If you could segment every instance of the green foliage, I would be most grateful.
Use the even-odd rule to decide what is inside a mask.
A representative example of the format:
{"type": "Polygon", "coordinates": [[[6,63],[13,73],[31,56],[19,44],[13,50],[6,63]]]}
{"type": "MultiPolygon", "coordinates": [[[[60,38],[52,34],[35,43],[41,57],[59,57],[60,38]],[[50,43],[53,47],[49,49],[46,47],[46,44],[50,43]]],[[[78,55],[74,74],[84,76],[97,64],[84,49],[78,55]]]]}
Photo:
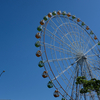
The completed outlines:
{"type": "Polygon", "coordinates": [[[98,80],[94,78],[93,78],[90,80],[86,80],[86,77],[84,76],[79,76],[78,78],[77,76],[76,82],[77,86],[79,84],[83,84],[83,87],[80,91],[80,93],[85,93],[93,91],[97,92],[97,95],[100,95],[100,80],[98,80]]]}

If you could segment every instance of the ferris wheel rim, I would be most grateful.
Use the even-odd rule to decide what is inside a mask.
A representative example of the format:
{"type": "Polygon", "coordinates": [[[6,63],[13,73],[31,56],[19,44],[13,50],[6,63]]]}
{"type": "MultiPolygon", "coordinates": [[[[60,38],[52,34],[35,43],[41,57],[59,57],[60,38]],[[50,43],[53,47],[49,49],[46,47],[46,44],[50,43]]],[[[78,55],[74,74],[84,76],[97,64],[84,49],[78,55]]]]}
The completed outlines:
{"type": "MultiPolygon", "coordinates": [[[[48,57],[46,51],[45,44],[44,45],[44,50],[47,60],[48,64],[50,68],[50,70],[55,78],[55,79],[60,86],[64,91],[69,97],[71,95],[68,95],[68,93],[64,90],[66,89],[63,89],[63,88],[60,84],[58,80],[56,78],[53,71],[52,70],[52,69],[49,62],[48,61],[48,57]]],[[[87,34],[88,33],[89,35],[94,42],[95,43],[94,39],[90,36],[90,34],[85,30],[87,34]]],[[[43,39],[44,41],[43,42],[45,43],[45,33],[44,31],[44,35],[43,39]]],[[[50,20],[54,17],[56,16],[53,16],[53,17],[48,20],[50,20]]],[[[43,57],[41,55],[41,57],[43,61],[43,57]]],[[[46,71],[46,67],[44,65],[44,67],[46,71]]],[[[58,88],[54,85],[56,89],[58,88]]],[[[50,75],[49,78],[51,81],[50,75]]],[[[99,41],[97,37],[98,43],[99,41]]],[[[59,93],[63,96],[60,92],[59,93]]],[[[49,22],[48,21],[48,23],[49,23],[49,22]]],[[[77,24],[78,24],[78,23],[77,22],[77,24]]],[[[87,26],[87,25],[86,24],[86,26],[87,26]]],[[[45,26],[45,28],[46,28],[46,27],[45,26]]],[[[83,28],[83,27],[82,26],[82,28],[83,28]]],[[[91,29],[90,28],[90,30],[91,30],[91,29]]],[[[40,46],[40,48],[41,48],[41,47],[40,46]]],[[[98,50],[99,50],[99,49],[98,48],[98,50]]]]}
{"type": "MultiPolygon", "coordinates": [[[[48,63],[48,64],[52,73],[54,76],[56,80],[62,89],[64,90],[62,86],[61,86],[59,82],[55,76],[53,72],[49,62],[48,63]]],[[[80,27],[84,29],[89,36],[90,36],[94,43],[96,42],[94,40],[90,35],[81,25],[77,23],[80,27]]],[[[45,29],[47,26],[47,25],[51,19],[56,17],[57,16],[53,16],[53,18],[52,16],[46,24],[45,29]]],[[[45,53],[47,59],[48,61],[47,52],[46,54],[45,43],[44,45],[45,53]]],[[[44,32],[44,43],[45,41],[45,30],[44,32]]],[[[70,18],[69,19],[75,22],[76,23],[75,21],[70,18]]],[[[62,17],[64,16],[59,16],[62,17]]],[[[87,26],[86,23],[85,25],[87,26]]],[[[92,31],[91,28],[90,30],[92,31]]],[[[66,18],[67,18],[67,17],[66,16],[66,18]]],[[[81,22],[82,22],[82,21],[81,20],[81,22]]],[[[99,40],[98,39],[98,41],[99,41],[99,40]]],[[[65,90],[65,92],[66,92],[66,91],[65,90]]]]}

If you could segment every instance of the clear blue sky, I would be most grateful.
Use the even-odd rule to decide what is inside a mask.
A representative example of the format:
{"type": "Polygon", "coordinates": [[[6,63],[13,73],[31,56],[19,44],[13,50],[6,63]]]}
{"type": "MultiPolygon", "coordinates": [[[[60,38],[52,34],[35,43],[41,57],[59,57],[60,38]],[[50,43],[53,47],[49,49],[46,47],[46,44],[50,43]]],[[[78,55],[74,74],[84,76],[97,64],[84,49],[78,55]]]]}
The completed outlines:
{"type": "Polygon", "coordinates": [[[38,40],[34,37],[37,32],[37,26],[38,26],[41,19],[50,12],[55,11],[61,10],[62,11],[71,12],[71,14],[75,15],[81,19],[83,21],[92,29],[99,39],[100,41],[100,0],[0,0],[0,74],[4,69],[5,71],[0,78],[0,99],[22,100],[60,100],[61,97],[60,97],[56,99],[53,97],[53,93],[55,89],[48,89],[47,86],[47,82],[49,81],[48,77],[47,79],[43,79],[41,75],[44,70],[45,69],[40,69],[38,66],[38,62],[41,60],[35,56],[35,52],[39,49],[35,48],[34,43],[38,40]]]}

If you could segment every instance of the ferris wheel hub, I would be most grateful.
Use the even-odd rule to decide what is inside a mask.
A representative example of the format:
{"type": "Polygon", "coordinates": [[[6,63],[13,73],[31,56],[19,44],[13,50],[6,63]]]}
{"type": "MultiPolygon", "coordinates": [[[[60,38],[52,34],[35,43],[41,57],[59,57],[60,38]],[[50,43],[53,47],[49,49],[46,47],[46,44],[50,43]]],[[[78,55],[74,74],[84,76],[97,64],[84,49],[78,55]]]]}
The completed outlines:
{"type": "Polygon", "coordinates": [[[86,56],[82,56],[82,59],[87,59],[87,57],[86,56]]]}
{"type": "Polygon", "coordinates": [[[85,53],[79,52],[76,54],[76,60],[78,65],[79,63],[79,65],[87,59],[87,56],[85,55],[83,54],[85,53]],[[78,61],[77,62],[77,60],[78,60],[78,61]]]}

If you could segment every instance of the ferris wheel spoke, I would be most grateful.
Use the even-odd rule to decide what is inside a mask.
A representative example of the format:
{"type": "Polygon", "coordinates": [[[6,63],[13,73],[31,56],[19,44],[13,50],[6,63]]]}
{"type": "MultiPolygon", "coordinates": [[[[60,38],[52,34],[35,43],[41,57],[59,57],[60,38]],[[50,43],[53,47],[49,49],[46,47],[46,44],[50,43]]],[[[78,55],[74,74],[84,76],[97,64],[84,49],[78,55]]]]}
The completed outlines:
{"type": "MultiPolygon", "coordinates": [[[[63,81],[64,81],[67,86],[68,89],[68,86],[70,90],[71,88],[72,87],[67,84],[70,84],[72,85],[68,79],[67,78],[67,77],[65,78],[67,79],[64,79],[60,76],[63,81]],[[68,82],[68,83],[65,82],[65,80],[69,81],[68,82]]],[[[52,81],[54,81],[53,79],[52,81]]],[[[64,76],[65,76],[65,75],[64,74],[64,76]]]]}
{"type": "MultiPolygon", "coordinates": [[[[70,69],[70,70],[74,76],[75,76],[74,72],[70,69]]],[[[68,71],[66,71],[70,76],[71,77],[73,76],[71,75],[70,74],[68,71]]],[[[66,68],[64,64],[63,64],[64,68],[66,68]]],[[[67,64],[68,67],[68,64],[66,60],[65,60],[67,64]]],[[[61,62],[63,63],[63,61],[61,62]]],[[[64,55],[64,57],[65,57],[65,56],[64,55]]],[[[76,58],[76,57],[75,56],[75,58],[76,58]]],[[[69,58],[69,60],[70,60],[70,59],[69,58]]],[[[68,82],[68,84],[69,84],[69,83],[68,82]]]]}
{"type": "MultiPolygon", "coordinates": [[[[79,49],[80,47],[81,49],[81,44],[80,46],[81,42],[80,36],[78,36],[76,34],[74,33],[72,33],[76,35],[74,36],[76,37],[77,36],[77,37],[77,38],[75,38],[77,43],[79,49]]],[[[72,27],[74,27],[74,31],[76,30],[75,26],[72,27]]],[[[78,34],[80,33],[78,32],[76,33],[78,34]]],[[[79,30],[78,29],[78,31],[79,31],[79,30]]]]}
{"type": "Polygon", "coordinates": [[[65,70],[60,73],[58,73],[60,74],[56,76],[53,80],[57,79],[59,76],[60,76],[72,66],[71,64],[70,66],[65,69],[65,70]]]}
{"type": "Polygon", "coordinates": [[[86,46],[85,50],[84,50],[85,52],[90,42],[90,38],[89,38],[87,43],[86,46]]]}
{"type": "MultiPolygon", "coordinates": [[[[68,37],[66,36],[66,30],[68,29],[65,27],[65,23],[62,23],[61,25],[56,17],[56,20],[58,23],[59,24],[59,27],[57,27],[57,25],[51,20],[57,28],[57,30],[55,31],[60,30],[60,32],[64,35],[65,38],[70,42],[71,46],[73,46],[74,48],[77,48],[71,43],[71,41],[68,39],[68,37]],[[66,28],[66,30],[64,30],[62,26],[63,25],[64,27],[66,28]],[[62,31],[60,30],[60,27],[61,27],[62,31]]],[[[62,22],[62,20],[60,19],[61,21],[62,22]]],[[[67,32],[69,33],[68,31],[67,32]]],[[[60,17],[59,17],[60,18],[60,17]]]]}
{"type": "MultiPolygon", "coordinates": [[[[64,82],[70,89],[72,87],[69,86],[68,85],[65,81],[62,76],[60,76],[61,78],[64,82]]],[[[59,74],[59,72],[55,63],[53,62],[58,74],[59,74]]],[[[68,82],[71,84],[70,82],[64,73],[63,74],[68,82]]],[[[62,72],[62,67],[61,69],[60,65],[58,61],[57,62],[62,72]]],[[[52,81],[54,81],[53,79],[52,81]]],[[[56,55],[56,54],[55,53],[55,55],[56,55]]],[[[56,57],[57,59],[57,56],[56,57]]]]}
{"type": "MultiPolygon", "coordinates": [[[[71,89],[71,87],[66,83],[65,79],[64,80],[62,76],[60,76],[60,77],[69,88],[71,89]]],[[[55,64],[54,65],[56,68],[58,74],[59,74],[59,70],[58,72],[57,68],[55,64]]],[[[66,79],[70,84],[70,82],[67,77],[66,79]]],[[[54,81],[54,79],[51,80],[54,81]]],[[[65,76],[65,75],[64,74],[64,76],[65,76]]]]}
{"type": "MultiPolygon", "coordinates": [[[[68,25],[68,22],[66,20],[65,16],[64,19],[66,21],[66,24],[65,25],[66,25],[65,27],[67,26],[68,30],[66,29],[68,31],[68,33],[70,36],[76,48],[78,48],[78,45],[77,42],[76,42],[76,44],[74,43],[74,39],[72,38],[72,35],[70,34],[69,25],[72,25],[69,23],[69,25],[68,25]]],[[[75,37],[74,37],[76,41],[78,40],[76,39],[76,35],[74,34],[75,37]]],[[[72,32],[74,32],[73,29],[72,29],[72,32]]],[[[72,27],[71,27],[72,28],[72,27]]]]}
{"type": "Polygon", "coordinates": [[[59,32],[58,34],[61,34],[61,36],[66,34],[63,30],[60,29],[61,26],[63,25],[59,25],[58,27],[53,20],[50,20],[56,28],[56,31],[55,28],[53,27],[54,30],[55,30],[55,32],[57,32],[57,30],[60,30],[58,31],[59,32]],[[59,31],[60,31],[60,32],[59,31]],[[65,34],[64,34],[65,33],[65,34]]]}
{"type": "MultiPolygon", "coordinates": [[[[82,50],[85,51],[84,49],[85,49],[85,45],[87,43],[85,43],[87,41],[86,37],[81,34],[80,36],[84,37],[83,38],[82,40],[82,38],[78,39],[81,40],[76,42],[78,42],[80,47],[77,48],[82,50]],[[80,45],[85,44],[83,46],[80,45]],[[86,40],[83,40],[84,38],[86,40]],[[85,41],[85,42],[84,42],[84,41],[85,41]],[[84,48],[83,48],[83,47],[84,47],[84,48]]],[[[80,33],[76,32],[75,31],[75,35],[77,33],[78,34],[80,33]]],[[[78,38],[79,38],[79,36],[75,36],[78,38]]],[[[74,33],[74,32],[73,31],[73,33],[74,33]]]]}
{"type": "Polygon", "coordinates": [[[96,51],[97,48],[94,49],[90,51],[97,56],[99,59],[100,57],[100,53],[97,53],[97,49],[96,51]]]}
{"type": "Polygon", "coordinates": [[[96,76],[95,77],[97,80],[100,76],[99,72],[100,73],[98,70],[96,70],[94,66],[96,66],[90,62],[88,60],[88,63],[90,63],[90,67],[96,72],[95,74],[96,76]]]}
{"type": "MultiPolygon", "coordinates": [[[[79,39],[81,44],[81,39],[84,39],[85,37],[82,27],[80,28],[82,29],[81,31],[77,23],[76,24],[77,27],[76,28],[80,34],[79,35],[79,39]]],[[[84,52],[84,48],[82,47],[85,47],[80,44],[80,46],[84,52]]]]}
{"type": "Polygon", "coordinates": [[[81,57],[75,61],[69,66],[64,70],[57,76],[53,79],[53,81],[56,77],[56,79],[65,72],[76,63],[81,59],[81,57]]]}
{"type": "Polygon", "coordinates": [[[88,60],[93,62],[99,65],[100,65],[100,61],[92,59],[93,58],[88,58],[88,60]]]}
{"type": "MultiPolygon", "coordinates": [[[[54,37],[55,37],[63,43],[76,52],[76,50],[69,45],[58,37],[51,32],[48,30],[52,35],[54,35],[54,37]]],[[[54,39],[55,41],[55,38],[53,38],[54,39]]],[[[46,30],[47,30],[47,29],[46,28],[46,30]]]]}
{"type": "MultiPolygon", "coordinates": [[[[84,43],[84,45],[85,45],[85,44],[83,40],[81,40],[80,44],[84,43]]],[[[77,51],[79,48],[82,48],[82,47],[79,47],[77,48],[77,51]]],[[[74,41],[73,44],[75,44],[74,42],[78,42],[78,41],[74,41]]],[[[75,32],[75,35],[77,32],[75,32]]],[[[84,51],[83,49],[82,50],[84,51]]],[[[74,32],[72,31],[74,33],[74,32]]],[[[67,35],[67,34],[66,34],[67,35]]],[[[63,38],[63,37],[62,37],[63,38]]],[[[85,47],[85,46],[84,46],[85,47]]]]}
{"type": "Polygon", "coordinates": [[[98,43],[97,43],[89,49],[84,55],[85,55],[93,49],[98,43]]]}
{"type": "MultiPolygon", "coordinates": [[[[62,24],[58,26],[57,26],[53,20],[50,20],[52,23],[56,28],[56,30],[53,28],[55,31],[56,33],[58,29],[60,32],[58,33],[62,35],[61,36],[67,34],[62,30],[59,28],[63,25],[62,24]],[[64,34],[64,33],[65,33],[66,34],[64,34]]],[[[58,24],[59,24],[59,23],[58,22],[58,24]]]]}
{"type": "Polygon", "coordinates": [[[80,34],[81,32],[79,30],[79,26],[77,24],[76,22],[74,26],[73,26],[75,31],[76,29],[77,31],[78,35],[77,33],[79,42],[77,41],[78,42],[78,46],[82,49],[81,42],[81,38],[80,38],[82,34],[80,34]]]}
{"type": "MultiPolygon", "coordinates": [[[[55,50],[62,53],[65,52],[57,49],[55,49],[50,47],[46,47],[51,49],[54,50],[55,50]]],[[[69,53],[71,54],[68,54],[66,51],[65,54],[71,55],[72,55],[70,51],[69,53]]],[[[53,52],[53,54],[54,54],[54,53],[53,52]]]]}
{"type": "Polygon", "coordinates": [[[84,37],[84,35],[82,35],[82,33],[82,29],[81,31],[79,30],[79,26],[77,24],[77,22],[75,26],[77,26],[75,29],[79,31],[78,32],[79,42],[80,47],[82,50],[81,40],[81,36],[84,37]],[[80,35],[79,33],[80,33],[81,33],[80,35]]]}
{"type": "Polygon", "coordinates": [[[49,62],[60,61],[72,59],[77,57],[70,57],[68,58],[63,58],[57,59],[59,58],[55,59],[54,59],[43,61],[45,64],[45,62],[49,62]]]}
{"type": "MultiPolygon", "coordinates": [[[[62,73],[62,69],[58,61],[58,59],[57,61],[58,65],[60,68],[60,69],[62,73]]],[[[71,85],[71,83],[70,82],[64,73],[63,74],[64,76],[71,85]]],[[[55,55],[56,59],[57,59],[57,55],[55,51],[55,55]]],[[[59,75],[59,71],[57,69],[56,67],[56,69],[59,75]]],[[[60,76],[62,79],[64,81],[62,77],[60,76]]]]}
{"type": "MultiPolygon", "coordinates": [[[[73,45],[75,45],[76,49],[78,49],[78,43],[76,38],[76,34],[74,34],[75,33],[75,31],[71,30],[71,32],[70,32],[68,23],[66,22],[65,27],[67,27],[68,28],[68,30],[66,29],[73,42],[73,45]],[[72,34],[74,35],[74,37],[72,37],[71,32],[72,32],[72,34]],[[76,43],[75,40],[76,40],[76,43]]],[[[64,18],[65,19],[65,17],[64,18]]],[[[65,21],[66,21],[66,20],[65,21]]]]}
{"type": "MultiPolygon", "coordinates": [[[[49,47],[50,49],[50,47],[54,49],[54,48],[58,50],[62,50],[67,52],[71,52],[72,54],[76,54],[69,49],[65,47],[64,49],[50,44],[46,43],[44,43],[46,47],[49,47]]],[[[60,43],[60,45],[61,45],[61,44],[60,43]]]]}
{"type": "MultiPolygon", "coordinates": [[[[90,51],[96,55],[99,55],[99,52],[98,54],[96,48],[92,48],[94,49],[90,49],[92,50],[90,51]]],[[[99,43],[94,44],[97,45],[99,43]]],[[[90,45],[92,46],[91,42],[90,45]]]]}
{"type": "MultiPolygon", "coordinates": [[[[62,18],[61,20],[60,16],[58,16],[59,20],[56,18],[57,21],[61,27],[61,28],[66,35],[66,33],[67,31],[70,36],[72,40],[73,41],[74,41],[71,35],[70,34],[70,30],[69,32],[67,28],[69,27],[66,27],[66,24],[68,23],[63,23],[62,18]],[[64,28],[62,26],[63,24],[64,28]],[[60,24],[61,21],[61,26],[60,24]],[[65,31],[63,30],[66,29],[65,31]]],[[[74,46],[74,48],[76,48],[76,45],[75,44],[73,45],[71,42],[72,46],[74,46]]],[[[67,37],[67,39],[68,39],[68,38],[67,37]]]]}
{"type": "Polygon", "coordinates": [[[81,26],[81,29],[83,30],[80,30],[78,25],[77,24],[76,22],[76,26],[78,27],[74,28],[78,30],[78,33],[81,33],[77,35],[80,35],[78,36],[79,38],[79,42],[80,40],[79,44],[82,51],[84,51],[85,47],[85,44],[83,45],[82,46],[81,41],[82,39],[85,43],[86,41],[87,40],[85,34],[84,36],[84,31],[81,26]],[[86,40],[83,40],[84,39],[86,40]]]}
{"type": "MultiPolygon", "coordinates": [[[[99,75],[100,71],[99,73],[98,70],[96,70],[94,66],[97,66],[95,65],[90,61],[88,61],[89,64],[91,68],[95,71],[96,71],[95,75],[98,74],[98,77],[100,77],[100,73],[99,75]]],[[[94,77],[98,78],[97,77],[97,76],[94,77]]]]}
{"type": "Polygon", "coordinates": [[[100,58],[100,54],[99,53],[97,54],[96,51],[93,49],[93,50],[91,50],[90,54],[86,55],[88,59],[95,57],[99,59],[100,58]],[[94,51],[93,50],[94,50],[94,51]],[[95,52],[94,51],[95,51],[95,52]]]}
{"type": "MultiPolygon", "coordinates": [[[[68,89],[69,86],[70,90],[72,85],[73,87],[73,84],[69,81],[71,80],[68,80],[67,76],[66,79],[64,79],[60,76],[63,81],[66,80],[69,82],[67,83],[66,84],[68,89]],[[68,85],[69,84],[71,85],[68,85]]],[[[73,90],[73,92],[77,93],[76,92],[76,91],[73,90]]],[[[55,79],[52,79],[53,82],[55,79]]],[[[58,73],[59,75],[59,72],[58,73]]],[[[63,74],[64,74],[64,73],[63,72],[63,74]]],[[[75,86],[74,87],[75,89],[75,86]]]]}
{"type": "MultiPolygon", "coordinates": [[[[71,81],[72,76],[67,70],[67,74],[68,73],[70,77],[70,81],[71,81]]],[[[74,75],[73,71],[70,69],[73,75],[74,75]]],[[[65,66],[63,62],[62,60],[63,66],[65,66]]],[[[64,75],[66,79],[67,79],[66,75],[64,75]]],[[[70,83],[70,82],[68,82],[68,84],[73,85],[71,84],[70,83]]],[[[68,88],[67,86],[66,90],[68,88]]],[[[68,86],[69,86],[70,85],[68,85],[68,86]]]]}
{"type": "MultiPolygon", "coordinates": [[[[56,42],[61,45],[61,43],[59,41],[59,39],[58,41],[56,37],[56,39],[51,36],[50,35],[46,33],[47,37],[48,36],[56,42]]],[[[43,41],[43,43],[44,43],[44,42],[43,41]]]]}
{"type": "MultiPolygon", "coordinates": [[[[92,51],[96,56],[100,54],[97,54],[95,48],[94,47],[99,43],[95,44],[95,46],[91,49],[91,53],[92,51]]],[[[90,44],[92,48],[92,44],[90,42],[90,44]]],[[[85,49],[85,51],[86,51],[86,50],[85,49]]],[[[87,54],[87,56],[88,56],[88,55],[87,54]]]]}
{"type": "Polygon", "coordinates": [[[85,63],[86,69],[90,77],[93,78],[93,75],[95,76],[95,74],[93,74],[90,68],[89,66],[90,66],[85,60],[85,63]]]}
{"type": "Polygon", "coordinates": [[[56,28],[54,26],[53,27],[51,23],[48,24],[52,27],[53,30],[54,30],[55,34],[57,33],[59,36],[62,37],[62,35],[64,35],[63,32],[60,30],[60,28],[59,28],[60,26],[57,26],[51,19],[50,21],[53,22],[56,27],[56,28]],[[59,30],[59,31],[58,30],[59,30]],[[60,32],[59,32],[60,31],[60,32]]]}
{"type": "Polygon", "coordinates": [[[97,63],[90,60],[87,61],[90,62],[96,66],[99,66],[95,68],[97,68],[100,67],[100,63],[99,65],[100,62],[97,62],[97,63]]]}
{"type": "Polygon", "coordinates": [[[49,48],[59,51],[58,50],[60,51],[63,52],[64,50],[67,53],[68,52],[75,55],[75,53],[70,50],[68,50],[68,48],[65,49],[46,43],[45,43],[45,46],[49,48]],[[62,51],[61,50],[62,50],[62,51]]]}
{"type": "MultiPolygon", "coordinates": [[[[70,25],[70,26],[72,29],[73,30],[72,26],[73,24],[72,25],[69,18],[68,17],[68,21],[70,25]]],[[[75,40],[77,41],[77,46],[80,47],[79,42],[77,40],[79,40],[79,38],[75,40]]],[[[74,35],[76,35],[75,33],[74,35]]],[[[75,25],[74,24],[74,26],[75,26],[75,25]]],[[[78,32],[79,34],[79,31],[78,32]]],[[[79,37],[79,36],[78,35],[78,37],[79,37]]]]}
{"type": "MultiPolygon", "coordinates": [[[[76,67],[75,71],[76,75],[74,75],[73,84],[71,93],[71,97],[73,97],[74,90],[75,86],[75,81],[77,77],[77,73],[79,70],[79,66],[77,64],[76,66],[75,69],[76,67]]],[[[77,94],[77,90],[75,93],[77,94]]]]}
{"type": "MultiPolygon", "coordinates": [[[[61,61],[65,69],[66,67],[66,66],[63,61],[65,61],[68,67],[68,65],[67,60],[61,60],[61,61]]],[[[66,57],[68,58],[72,58],[70,59],[68,59],[68,61],[72,59],[77,59],[75,58],[77,57],[66,57]]],[[[64,57],[65,58],[66,58],[65,54],[66,53],[63,53],[64,57]]],[[[67,71],[67,72],[70,76],[71,78],[71,74],[67,71]]],[[[70,71],[74,74],[72,70],[70,68],[70,71]]],[[[60,56],[61,58],[61,54],[60,52],[60,56]]]]}
{"type": "Polygon", "coordinates": [[[82,46],[81,44],[81,46],[84,52],[85,52],[86,44],[88,42],[86,42],[88,38],[85,36],[85,30],[81,30],[82,37],[86,43],[82,46]],[[83,49],[83,47],[84,47],[84,48],[83,49]]]}
{"type": "MultiPolygon", "coordinates": [[[[94,66],[96,67],[93,67],[95,71],[96,70],[100,70],[100,65],[99,67],[97,66],[96,65],[96,64],[91,61],[87,60],[88,62],[94,66]]],[[[100,73],[100,72],[99,71],[99,73],[100,73]]]]}
{"type": "MultiPolygon", "coordinates": [[[[73,43],[73,44],[72,43],[68,38],[66,35],[65,36],[70,43],[72,47],[73,46],[73,48],[77,48],[74,46],[76,45],[72,45],[75,44],[75,40],[73,43]]],[[[70,34],[69,32],[68,34],[70,34]]]]}
{"type": "Polygon", "coordinates": [[[95,55],[97,54],[92,55],[94,54],[90,55],[87,55],[87,57],[96,57],[100,58],[99,56],[100,54],[95,55]]]}
{"type": "MultiPolygon", "coordinates": [[[[84,35],[84,34],[80,36],[83,37],[79,40],[81,41],[81,40],[85,42],[81,43],[83,42],[80,42],[81,48],[82,51],[85,52],[86,45],[87,43],[87,39],[84,35]]],[[[81,34],[82,34],[82,33],[81,32],[81,34]]]]}
{"type": "Polygon", "coordinates": [[[45,30],[45,27],[44,27],[45,31],[46,31],[45,34],[52,37],[53,36],[58,39],[62,42],[64,42],[60,39],[61,37],[60,35],[60,38],[57,36],[52,32],[47,29],[47,28],[45,30]]]}
{"type": "MultiPolygon", "coordinates": [[[[75,28],[78,30],[78,34],[79,42],[78,41],[80,49],[83,51],[84,51],[85,47],[85,43],[87,40],[85,36],[82,32],[82,29],[81,32],[78,28],[80,27],[75,28]]],[[[76,25],[77,27],[77,24],[76,25]]]]}
{"type": "MultiPolygon", "coordinates": [[[[88,46],[87,44],[87,47],[86,46],[86,44],[89,42],[87,40],[91,39],[89,38],[90,39],[86,38],[85,34],[82,34],[85,32],[82,32],[82,30],[77,33],[80,35],[78,36],[80,39],[79,38],[80,42],[79,40],[80,46],[81,47],[83,51],[85,51],[85,47],[86,49],[88,46]],[[83,43],[81,41],[85,42],[84,43],[83,47],[81,43],[83,43]],[[78,33],[80,32],[81,34],[78,33]],[[81,37],[82,37],[82,38],[81,39],[81,37]],[[84,40],[83,41],[83,39],[84,39],[84,40]]],[[[75,29],[77,29],[76,27],[75,29]]]]}

